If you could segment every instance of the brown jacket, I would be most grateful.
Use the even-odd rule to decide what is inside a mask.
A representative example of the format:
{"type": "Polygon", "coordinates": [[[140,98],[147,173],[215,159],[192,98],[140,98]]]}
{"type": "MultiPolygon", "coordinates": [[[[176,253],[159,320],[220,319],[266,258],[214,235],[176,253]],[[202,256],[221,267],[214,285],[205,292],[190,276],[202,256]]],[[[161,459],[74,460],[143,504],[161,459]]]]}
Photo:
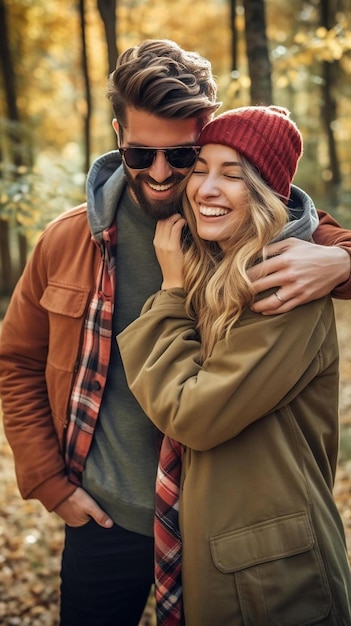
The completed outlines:
{"type": "Polygon", "coordinates": [[[67,411],[76,366],[79,361],[80,347],[84,319],[93,289],[100,261],[100,248],[92,239],[87,220],[86,209],[83,205],[75,210],[65,213],[47,227],[40,239],[15,290],[3,323],[0,358],[1,370],[0,386],[3,408],[5,432],[14,453],[17,478],[21,493],[24,498],[38,498],[51,511],[77,488],[66,479],[63,453],[65,429],[67,425],[67,411]]]}

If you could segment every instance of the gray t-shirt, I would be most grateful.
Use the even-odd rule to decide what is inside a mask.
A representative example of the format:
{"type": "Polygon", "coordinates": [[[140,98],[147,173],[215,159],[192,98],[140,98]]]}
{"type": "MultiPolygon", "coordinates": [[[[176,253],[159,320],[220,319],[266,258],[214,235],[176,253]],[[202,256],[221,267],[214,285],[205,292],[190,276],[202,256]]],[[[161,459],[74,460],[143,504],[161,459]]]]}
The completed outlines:
{"type": "Polygon", "coordinates": [[[143,412],[140,406],[128,388],[115,336],[138,316],[145,301],[150,295],[160,289],[162,276],[152,244],[156,222],[145,214],[139,206],[134,203],[127,189],[120,201],[117,213],[117,260],[116,299],[113,320],[113,337],[110,363],[106,386],[96,429],[83,476],[83,486],[116,523],[129,530],[153,536],[154,491],[160,439],[160,434],[143,412]]]}

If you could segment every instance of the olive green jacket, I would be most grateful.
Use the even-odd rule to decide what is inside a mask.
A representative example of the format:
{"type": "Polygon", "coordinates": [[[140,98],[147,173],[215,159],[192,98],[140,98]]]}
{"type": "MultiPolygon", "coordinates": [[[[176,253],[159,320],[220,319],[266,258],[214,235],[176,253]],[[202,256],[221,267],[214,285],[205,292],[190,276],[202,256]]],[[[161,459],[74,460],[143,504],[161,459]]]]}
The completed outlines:
{"type": "Polygon", "coordinates": [[[185,293],[180,289],[158,292],[145,305],[141,316],[117,337],[129,385],[146,413],[160,430],[187,446],[183,463],[180,520],[183,543],[182,575],[186,626],[292,626],[316,624],[327,626],[351,626],[351,582],[342,523],[332,495],[338,452],[338,352],[332,301],[329,297],[309,303],[282,315],[265,316],[246,310],[232,330],[229,343],[218,341],[212,354],[201,366],[199,362],[199,342],[192,322],[185,313],[185,293]]]}

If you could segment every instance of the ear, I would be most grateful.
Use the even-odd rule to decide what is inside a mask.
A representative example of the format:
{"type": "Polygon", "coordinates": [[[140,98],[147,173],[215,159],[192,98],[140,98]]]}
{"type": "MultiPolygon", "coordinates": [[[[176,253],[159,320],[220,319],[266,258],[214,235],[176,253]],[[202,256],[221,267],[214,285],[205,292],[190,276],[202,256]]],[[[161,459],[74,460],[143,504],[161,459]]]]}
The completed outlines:
{"type": "Polygon", "coordinates": [[[119,124],[116,118],[115,117],[112,121],[112,125],[115,132],[118,138],[119,128],[119,124]]]}

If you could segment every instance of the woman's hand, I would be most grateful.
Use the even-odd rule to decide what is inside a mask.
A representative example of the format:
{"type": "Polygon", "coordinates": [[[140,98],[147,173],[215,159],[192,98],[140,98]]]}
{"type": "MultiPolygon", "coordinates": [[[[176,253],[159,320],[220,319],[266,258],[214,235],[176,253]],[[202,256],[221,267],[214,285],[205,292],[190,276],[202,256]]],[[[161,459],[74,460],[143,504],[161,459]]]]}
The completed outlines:
{"type": "Polygon", "coordinates": [[[156,255],[162,271],[163,277],[162,289],[168,289],[183,286],[183,253],[181,245],[181,236],[182,230],[186,223],[186,219],[178,213],[173,215],[166,219],[158,221],[156,228],[154,239],[154,244],[156,255]]]}

